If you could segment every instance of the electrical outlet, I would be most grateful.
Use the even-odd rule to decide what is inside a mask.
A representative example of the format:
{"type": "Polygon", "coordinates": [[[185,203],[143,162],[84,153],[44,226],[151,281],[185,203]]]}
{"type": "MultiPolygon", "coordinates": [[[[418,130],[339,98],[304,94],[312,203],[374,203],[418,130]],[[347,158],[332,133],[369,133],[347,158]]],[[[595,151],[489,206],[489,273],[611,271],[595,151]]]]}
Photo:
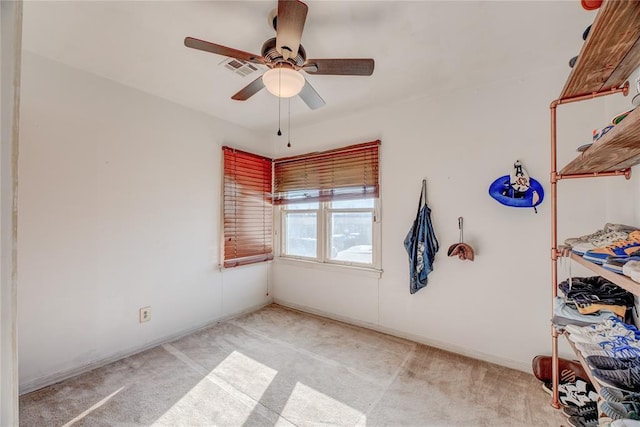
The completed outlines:
{"type": "Polygon", "coordinates": [[[151,311],[150,313],[151,308],[149,305],[148,307],[144,307],[139,309],[139,322],[142,323],[151,320],[151,311]]]}

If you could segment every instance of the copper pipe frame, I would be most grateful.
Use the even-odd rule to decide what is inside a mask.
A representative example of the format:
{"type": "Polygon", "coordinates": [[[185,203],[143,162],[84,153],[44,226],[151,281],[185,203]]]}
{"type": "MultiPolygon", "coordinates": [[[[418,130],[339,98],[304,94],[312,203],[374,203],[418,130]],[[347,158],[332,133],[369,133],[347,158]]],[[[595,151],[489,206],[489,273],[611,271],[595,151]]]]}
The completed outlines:
{"type": "Polygon", "coordinates": [[[556,174],[556,180],[569,179],[591,178],[598,177],[623,176],[628,180],[630,179],[631,175],[631,168],[625,168],[627,169],[605,172],[594,172],[590,173],[570,174],[563,175],[559,174],[556,174]]]}
{"type": "MultiPolygon", "coordinates": [[[[623,175],[629,179],[630,174],[629,170],[588,174],[558,175],[557,170],[557,157],[556,155],[557,147],[556,109],[558,105],[576,102],[599,97],[618,93],[622,92],[625,97],[629,90],[629,84],[627,81],[624,86],[620,88],[614,88],[604,91],[562,99],[553,100],[550,105],[551,119],[551,172],[550,176],[551,190],[551,205],[552,215],[551,234],[552,246],[551,250],[552,272],[551,284],[552,290],[552,311],[551,316],[554,316],[554,306],[557,295],[557,285],[558,279],[557,260],[560,255],[557,246],[557,183],[560,179],[593,177],[623,175]]],[[[552,348],[552,401],[551,406],[557,409],[560,408],[558,388],[559,383],[558,360],[558,338],[559,332],[551,322],[552,348]]]]}

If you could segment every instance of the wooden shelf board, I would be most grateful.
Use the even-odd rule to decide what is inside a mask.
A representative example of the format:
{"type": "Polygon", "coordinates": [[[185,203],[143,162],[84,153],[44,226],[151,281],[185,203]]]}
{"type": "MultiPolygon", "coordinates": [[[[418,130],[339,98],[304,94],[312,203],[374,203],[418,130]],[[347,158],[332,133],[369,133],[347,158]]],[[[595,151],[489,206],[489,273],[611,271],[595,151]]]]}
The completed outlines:
{"type": "Polygon", "coordinates": [[[600,8],[576,62],[559,97],[564,99],[620,87],[628,77],[640,64],[640,2],[632,0],[627,1],[611,0],[605,0],[600,8]]]}
{"type": "Polygon", "coordinates": [[[588,173],[621,170],[639,163],[640,159],[640,108],[636,108],[622,121],[562,169],[559,174],[567,174],[588,173]]]}
{"type": "Polygon", "coordinates": [[[582,257],[573,253],[569,255],[570,258],[588,269],[621,287],[635,295],[640,295],[640,283],[634,281],[628,277],[605,269],[599,265],[586,260],[582,257]]]}

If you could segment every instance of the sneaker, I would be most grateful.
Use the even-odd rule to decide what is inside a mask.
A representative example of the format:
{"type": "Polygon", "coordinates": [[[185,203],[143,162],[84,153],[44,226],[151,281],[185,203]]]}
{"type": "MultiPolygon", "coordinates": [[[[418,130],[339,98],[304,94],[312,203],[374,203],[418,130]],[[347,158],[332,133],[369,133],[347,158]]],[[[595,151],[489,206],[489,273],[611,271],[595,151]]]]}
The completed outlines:
{"type": "Polygon", "coordinates": [[[599,425],[598,415],[596,411],[595,415],[591,414],[587,416],[573,416],[568,419],[569,425],[575,427],[598,427],[599,425]]]}
{"type": "Polygon", "coordinates": [[[640,357],[621,359],[614,358],[610,357],[596,356],[586,356],[586,361],[589,366],[594,369],[610,370],[627,369],[636,366],[640,366],[640,357]]]}
{"type": "Polygon", "coordinates": [[[640,405],[636,402],[627,402],[623,403],[611,402],[602,402],[600,409],[602,412],[613,420],[624,419],[631,419],[640,420],[640,405]]]}
{"type": "Polygon", "coordinates": [[[615,420],[613,421],[609,424],[609,427],[640,427],[640,421],[636,420],[623,419],[619,420],[615,420]]]}
{"type": "MultiPolygon", "coordinates": [[[[594,387],[588,382],[578,377],[575,382],[561,383],[558,386],[559,401],[564,406],[582,407],[591,403],[597,402],[599,396],[594,387]]],[[[542,387],[547,393],[552,394],[552,384],[548,382],[542,385],[542,387]]]]}
{"type": "Polygon", "coordinates": [[[584,326],[579,326],[570,324],[565,326],[565,330],[573,336],[595,333],[601,332],[621,327],[633,331],[640,336],[640,331],[633,325],[628,324],[622,321],[615,316],[609,316],[608,318],[594,325],[584,326]]]}
{"type": "Polygon", "coordinates": [[[606,370],[596,369],[592,370],[593,377],[601,384],[605,386],[610,387],[629,392],[640,393],[640,367],[633,367],[633,368],[618,370],[606,370]]]}
{"type": "Polygon", "coordinates": [[[618,241],[627,239],[629,235],[629,231],[612,231],[608,232],[605,232],[593,238],[586,241],[574,243],[571,247],[572,251],[577,254],[582,255],[589,250],[593,250],[610,245],[618,241]]]}
{"type": "Polygon", "coordinates": [[[633,231],[638,228],[622,224],[607,223],[603,228],[591,234],[575,238],[567,238],[564,243],[564,244],[568,246],[572,246],[577,243],[595,241],[602,247],[601,240],[602,236],[612,232],[616,232],[620,231],[628,233],[633,231]]]}
{"type": "Polygon", "coordinates": [[[632,346],[626,345],[609,348],[592,348],[590,347],[580,351],[585,358],[589,356],[604,356],[618,358],[631,358],[640,356],[640,348],[632,346]]]}
{"type": "Polygon", "coordinates": [[[601,265],[609,256],[626,257],[640,248],[640,230],[636,230],[636,231],[629,233],[628,237],[624,240],[620,240],[612,243],[606,246],[591,250],[586,251],[583,256],[584,259],[601,265]]]}
{"type": "Polygon", "coordinates": [[[633,280],[637,282],[640,282],[640,261],[630,261],[623,266],[623,274],[629,277],[633,280]]]}
{"type": "Polygon", "coordinates": [[[586,235],[578,237],[565,239],[564,244],[566,246],[573,246],[577,244],[582,243],[588,242],[592,239],[598,238],[603,235],[607,233],[607,231],[603,229],[599,229],[593,233],[586,235]]]}
{"type": "Polygon", "coordinates": [[[589,343],[575,343],[575,347],[579,350],[584,354],[586,353],[590,354],[590,351],[595,350],[611,350],[625,347],[625,346],[637,348],[640,350],[640,342],[634,338],[630,338],[623,336],[617,336],[611,338],[607,341],[602,341],[597,343],[593,342],[589,343]]]}
{"type": "Polygon", "coordinates": [[[575,343],[598,343],[611,340],[621,336],[626,337],[629,339],[635,339],[637,336],[635,332],[621,326],[617,325],[609,329],[596,330],[596,329],[585,330],[581,333],[569,334],[568,339],[575,343]]]}
{"type": "Polygon", "coordinates": [[[619,274],[623,274],[623,268],[626,263],[630,261],[640,261],[640,256],[630,256],[628,257],[609,257],[603,262],[602,266],[606,269],[614,272],[619,274]]]}
{"type": "Polygon", "coordinates": [[[608,402],[613,402],[618,403],[630,401],[635,401],[640,402],[640,393],[624,392],[620,390],[604,386],[600,388],[600,394],[603,399],[608,402]]]}
{"type": "Polygon", "coordinates": [[[577,417],[584,416],[588,416],[594,413],[598,416],[598,408],[596,402],[590,402],[581,407],[575,407],[571,406],[563,407],[562,412],[566,417],[579,416],[577,417]]]}

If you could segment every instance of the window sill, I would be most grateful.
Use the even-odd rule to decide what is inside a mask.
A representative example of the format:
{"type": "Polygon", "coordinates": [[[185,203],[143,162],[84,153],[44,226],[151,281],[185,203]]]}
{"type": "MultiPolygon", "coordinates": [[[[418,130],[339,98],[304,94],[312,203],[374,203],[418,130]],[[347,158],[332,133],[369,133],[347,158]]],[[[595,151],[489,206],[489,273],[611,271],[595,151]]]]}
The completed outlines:
{"type": "Polygon", "coordinates": [[[286,257],[281,256],[273,258],[276,264],[290,265],[313,269],[321,269],[329,271],[334,271],[342,273],[351,273],[360,275],[364,275],[378,279],[382,277],[383,270],[371,267],[366,267],[354,265],[350,265],[326,263],[305,259],[286,257]]]}

